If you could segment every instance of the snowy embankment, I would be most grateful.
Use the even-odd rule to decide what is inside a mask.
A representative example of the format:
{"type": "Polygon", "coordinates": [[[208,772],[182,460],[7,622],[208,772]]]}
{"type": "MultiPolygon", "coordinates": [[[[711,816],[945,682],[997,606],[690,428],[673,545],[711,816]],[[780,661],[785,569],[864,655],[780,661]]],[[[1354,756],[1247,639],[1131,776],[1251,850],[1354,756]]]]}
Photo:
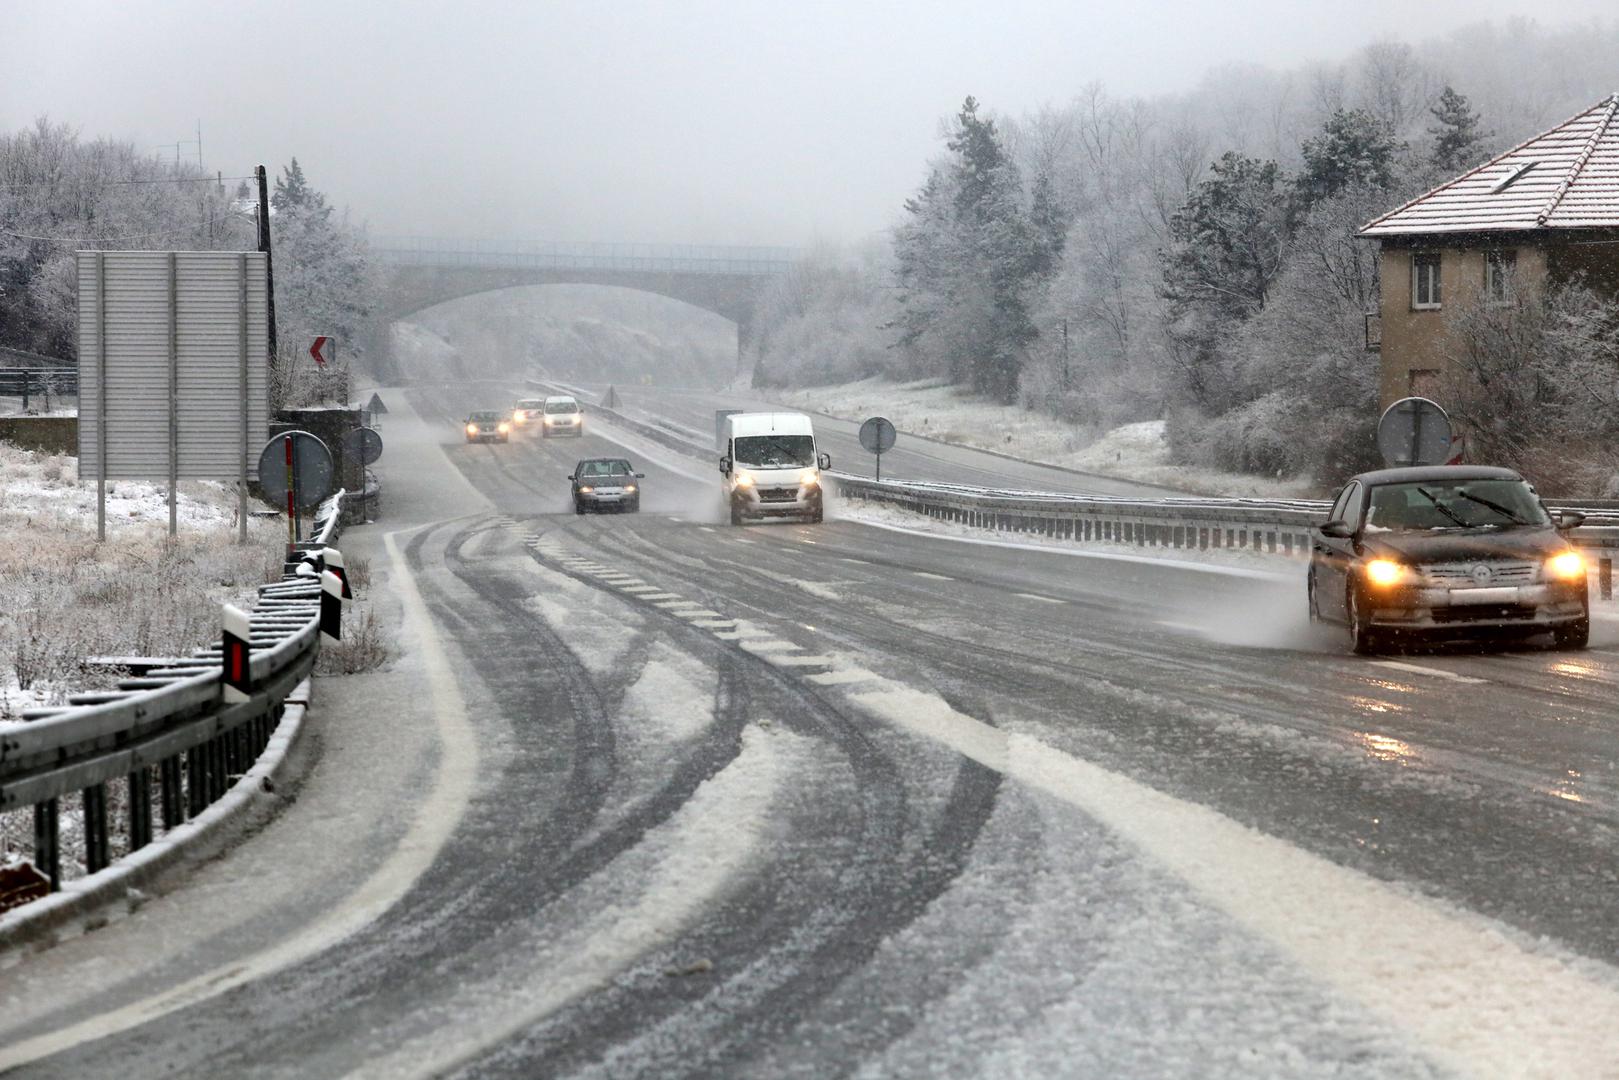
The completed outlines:
{"type": "Polygon", "coordinates": [[[1294,497],[1318,494],[1307,478],[1280,480],[1171,463],[1163,420],[1125,424],[1100,436],[1051,416],[1015,406],[999,405],[931,380],[898,384],[875,378],[847,384],[771,391],[771,396],[788,406],[856,421],[875,415],[887,416],[900,432],[1003,454],[1033,462],[1209,495],[1294,497]]]}
{"type": "Polygon", "coordinates": [[[119,480],[107,483],[107,542],[96,541],[96,493],[93,484],[79,484],[75,458],[22,450],[0,442],[0,628],[0,719],[12,719],[23,708],[62,700],[67,693],[95,686],[115,674],[84,664],[93,655],[179,655],[217,636],[220,602],[246,602],[259,584],[280,576],[283,533],[275,521],[250,520],[248,545],[238,546],[236,492],[222,483],[182,482],[177,493],[178,537],[169,540],[166,489],[154,484],[119,480]]]}

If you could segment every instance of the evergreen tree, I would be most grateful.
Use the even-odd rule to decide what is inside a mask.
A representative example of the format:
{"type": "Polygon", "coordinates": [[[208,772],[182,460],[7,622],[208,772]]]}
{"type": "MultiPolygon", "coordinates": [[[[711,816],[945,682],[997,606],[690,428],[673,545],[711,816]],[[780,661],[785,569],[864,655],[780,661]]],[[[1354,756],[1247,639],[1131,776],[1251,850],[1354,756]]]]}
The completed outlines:
{"type": "Polygon", "coordinates": [[[1492,133],[1480,130],[1480,116],[1473,112],[1467,98],[1447,85],[1442,91],[1437,105],[1429,111],[1437,123],[1426,131],[1435,139],[1429,162],[1438,171],[1447,175],[1458,173],[1476,163],[1480,155],[1480,146],[1492,133]]]}
{"type": "Polygon", "coordinates": [[[1303,167],[1296,184],[1300,200],[1306,209],[1353,186],[1368,185],[1383,189],[1393,187],[1396,158],[1403,147],[1388,124],[1362,109],[1346,110],[1339,108],[1329,117],[1319,135],[1305,140],[1301,147],[1303,167]]]}
{"type": "Polygon", "coordinates": [[[309,185],[297,159],[293,156],[290,166],[283,166],[283,176],[275,179],[270,205],[277,212],[298,212],[324,222],[329,219],[331,212],[323,194],[309,185]]]}

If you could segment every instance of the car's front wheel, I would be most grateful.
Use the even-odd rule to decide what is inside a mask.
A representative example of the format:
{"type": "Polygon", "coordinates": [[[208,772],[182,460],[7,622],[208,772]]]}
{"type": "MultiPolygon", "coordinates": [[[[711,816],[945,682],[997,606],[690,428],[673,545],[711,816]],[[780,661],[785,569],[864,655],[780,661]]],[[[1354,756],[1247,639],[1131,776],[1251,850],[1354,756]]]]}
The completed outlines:
{"type": "Polygon", "coordinates": [[[1367,609],[1361,591],[1352,584],[1349,589],[1347,599],[1348,628],[1351,648],[1354,653],[1360,655],[1368,655],[1378,651],[1380,643],[1370,624],[1370,613],[1367,609]]]}
{"type": "Polygon", "coordinates": [[[1573,650],[1580,650],[1587,647],[1589,639],[1589,618],[1587,617],[1567,625],[1555,628],[1553,632],[1554,643],[1559,648],[1573,650]]]}

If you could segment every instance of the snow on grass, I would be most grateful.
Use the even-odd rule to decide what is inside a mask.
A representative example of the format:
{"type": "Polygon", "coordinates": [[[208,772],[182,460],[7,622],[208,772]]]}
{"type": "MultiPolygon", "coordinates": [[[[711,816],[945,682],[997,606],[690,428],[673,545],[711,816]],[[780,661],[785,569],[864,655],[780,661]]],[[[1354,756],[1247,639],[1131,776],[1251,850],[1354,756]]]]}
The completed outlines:
{"type": "Polygon", "coordinates": [[[899,431],[968,447],[997,452],[1028,461],[1209,495],[1286,497],[1315,494],[1315,486],[1306,478],[1272,479],[1171,463],[1163,420],[1130,423],[1101,434],[1033,410],[994,403],[931,379],[901,384],[874,378],[842,385],[773,391],[773,396],[792,407],[858,421],[874,415],[887,416],[899,431]]]}
{"type": "MultiPolygon", "coordinates": [[[[258,585],[280,577],[284,534],[278,522],[250,518],[248,545],[236,545],[236,494],[220,483],[184,483],[177,492],[179,536],[168,538],[166,494],[152,483],[108,482],[107,541],[96,542],[94,487],[77,481],[77,462],[71,457],[28,451],[0,442],[0,705],[0,721],[17,719],[23,709],[63,702],[70,693],[110,685],[119,671],[86,665],[91,656],[178,656],[218,638],[220,603],[249,604],[258,585]]],[[[26,846],[31,842],[31,821],[25,812],[0,815],[0,851],[26,846]]],[[[76,804],[70,799],[63,808],[64,851],[75,852],[76,804]]],[[[83,869],[69,859],[63,874],[75,878],[83,869]]]]}

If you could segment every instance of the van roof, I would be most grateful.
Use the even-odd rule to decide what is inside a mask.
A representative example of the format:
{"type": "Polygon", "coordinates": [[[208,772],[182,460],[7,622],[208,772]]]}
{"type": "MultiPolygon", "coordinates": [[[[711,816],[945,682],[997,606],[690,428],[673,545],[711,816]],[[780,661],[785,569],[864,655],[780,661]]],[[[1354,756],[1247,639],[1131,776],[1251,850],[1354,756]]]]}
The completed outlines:
{"type": "Polygon", "coordinates": [[[553,403],[574,402],[577,400],[571,395],[550,395],[544,399],[546,403],[553,403]]]}
{"type": "Polygon", "coordinates": [[[732,438],[770,434],[788,434],[813,435],[812,419],[805,414],[789,412],[733,413],[728,418],[732,438]]]}

